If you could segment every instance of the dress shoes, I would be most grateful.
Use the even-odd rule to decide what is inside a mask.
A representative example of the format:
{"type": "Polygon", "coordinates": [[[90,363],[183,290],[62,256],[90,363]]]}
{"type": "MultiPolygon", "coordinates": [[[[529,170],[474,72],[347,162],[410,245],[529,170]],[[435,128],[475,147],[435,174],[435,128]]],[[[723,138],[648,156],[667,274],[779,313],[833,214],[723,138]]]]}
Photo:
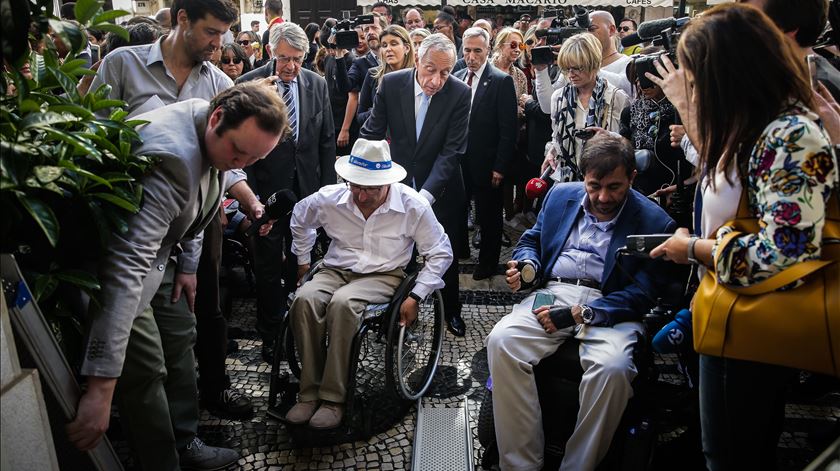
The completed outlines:
{"type": "Polygon", "coordinates": [[[334,403],[324,401],[309,421],[309,426],[318,430],[326,430],[336,428],[341,424],[343,416],[344,408],[343,404],[334,403]]]}
{"type": "Polygon", "coordinates": [[[300,425],[308,423],[318,409],[319,401],[315,400],[311,401],[305,401],[296,403],[286,414],[285,418],[290,424],[300,425]]]}
{"type": "Polygon", "coordinates": [[[446,318],[447,329],[454,335],[458,337],[462,337],[465,336],[465,324],[460,314],[460,313],[452,315],[447,315],[446,318]]]}

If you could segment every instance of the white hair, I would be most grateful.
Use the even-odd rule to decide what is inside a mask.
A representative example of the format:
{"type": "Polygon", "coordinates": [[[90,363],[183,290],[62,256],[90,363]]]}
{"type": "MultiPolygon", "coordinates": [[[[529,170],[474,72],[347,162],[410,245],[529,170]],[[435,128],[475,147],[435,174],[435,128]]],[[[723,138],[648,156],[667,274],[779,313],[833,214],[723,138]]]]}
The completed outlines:
{"type": "Polygon", "coordinates": [[[418,61],[422,61],[428,51],[433,50],[443,52],[450,54],[453,59],[453,64],[456,57],[457,57],[455,45],[448,37],[441,33],[435,33],[424,39],[418,49],[418,61]]]}
{"type": "Polygon", "coordinates": [[[484,41],[485,45],[489,48],[490,44],[490,36],[488,32],[484,29],[480,27],[469,27],[463,34],[463,40],[474,37],[481,37],[484,41]]]}
{"type": "Polygon", "coordinates": [[[272,26],[269,35],[269,45],[272,51],[279,45],[280,41],[284,41],[290,46],[295,49],[305,52],[309,52],[309,41],[303,29],[295,23],[289,22],[285,22],[272,26]]]}

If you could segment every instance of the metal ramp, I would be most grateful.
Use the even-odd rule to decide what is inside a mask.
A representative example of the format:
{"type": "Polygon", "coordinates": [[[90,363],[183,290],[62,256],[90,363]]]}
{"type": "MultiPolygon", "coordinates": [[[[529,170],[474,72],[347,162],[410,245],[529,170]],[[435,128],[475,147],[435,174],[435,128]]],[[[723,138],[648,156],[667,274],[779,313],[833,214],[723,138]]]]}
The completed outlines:
{"type": "Polygon", "coordinates": [[[418,412],[412,454],[412,471],[474,471],[473,444],[471,429],[469,423],[468,405],[466,397],[458,407],[424,407],[422,399],[418,400],[417,408],[418,412]]]}

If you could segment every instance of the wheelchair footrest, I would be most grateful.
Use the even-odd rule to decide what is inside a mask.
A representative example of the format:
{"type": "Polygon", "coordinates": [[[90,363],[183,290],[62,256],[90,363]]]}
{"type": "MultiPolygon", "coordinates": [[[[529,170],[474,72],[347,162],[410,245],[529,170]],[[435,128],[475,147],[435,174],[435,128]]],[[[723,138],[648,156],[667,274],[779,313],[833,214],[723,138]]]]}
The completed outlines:
{"type": "Polygon", "coordinates": [[[470,471],[474,470],[472,434],[469,423],[468,405],[466,399],[457,407],[429,407],[424,405],[421,398],[417,405],[417,417],[412,456],[412,471],[470,471]]]}

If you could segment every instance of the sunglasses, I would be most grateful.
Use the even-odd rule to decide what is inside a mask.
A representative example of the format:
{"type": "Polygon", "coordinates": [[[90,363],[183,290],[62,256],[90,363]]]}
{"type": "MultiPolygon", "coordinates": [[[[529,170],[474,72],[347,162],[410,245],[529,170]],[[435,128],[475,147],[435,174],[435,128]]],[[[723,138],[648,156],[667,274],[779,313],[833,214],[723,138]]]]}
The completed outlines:
{"type": "Polygon", "coordinates": [[[239,58],[237,57],[230,59],[232,58],[223,57],[221,60],[221,64],[230,64],[232,61],[234,65],[238,65],[243,61],[239,58]]]}
{"type": "Polygon", "coordinates": [[[525,43],[513,42],[508,42],[510,43],[506,43],[506,45],[509,45],[511,49],[516,50],[514,49],[525,50],[526,46],[525,43]]]}
{"type": "Polygon", "coordinates": [[[250,40],[241,40],[236,42],[238,43],[238,44],[243,46],[247,46],[252,43],[251,42],[250,40]]]}
{"type": "Polygon", "coordinates": [[[633,29],[631,27],[627,26],[620,26],[618,29],[619,31],[624,32],[629,32],[633,29]]]}

